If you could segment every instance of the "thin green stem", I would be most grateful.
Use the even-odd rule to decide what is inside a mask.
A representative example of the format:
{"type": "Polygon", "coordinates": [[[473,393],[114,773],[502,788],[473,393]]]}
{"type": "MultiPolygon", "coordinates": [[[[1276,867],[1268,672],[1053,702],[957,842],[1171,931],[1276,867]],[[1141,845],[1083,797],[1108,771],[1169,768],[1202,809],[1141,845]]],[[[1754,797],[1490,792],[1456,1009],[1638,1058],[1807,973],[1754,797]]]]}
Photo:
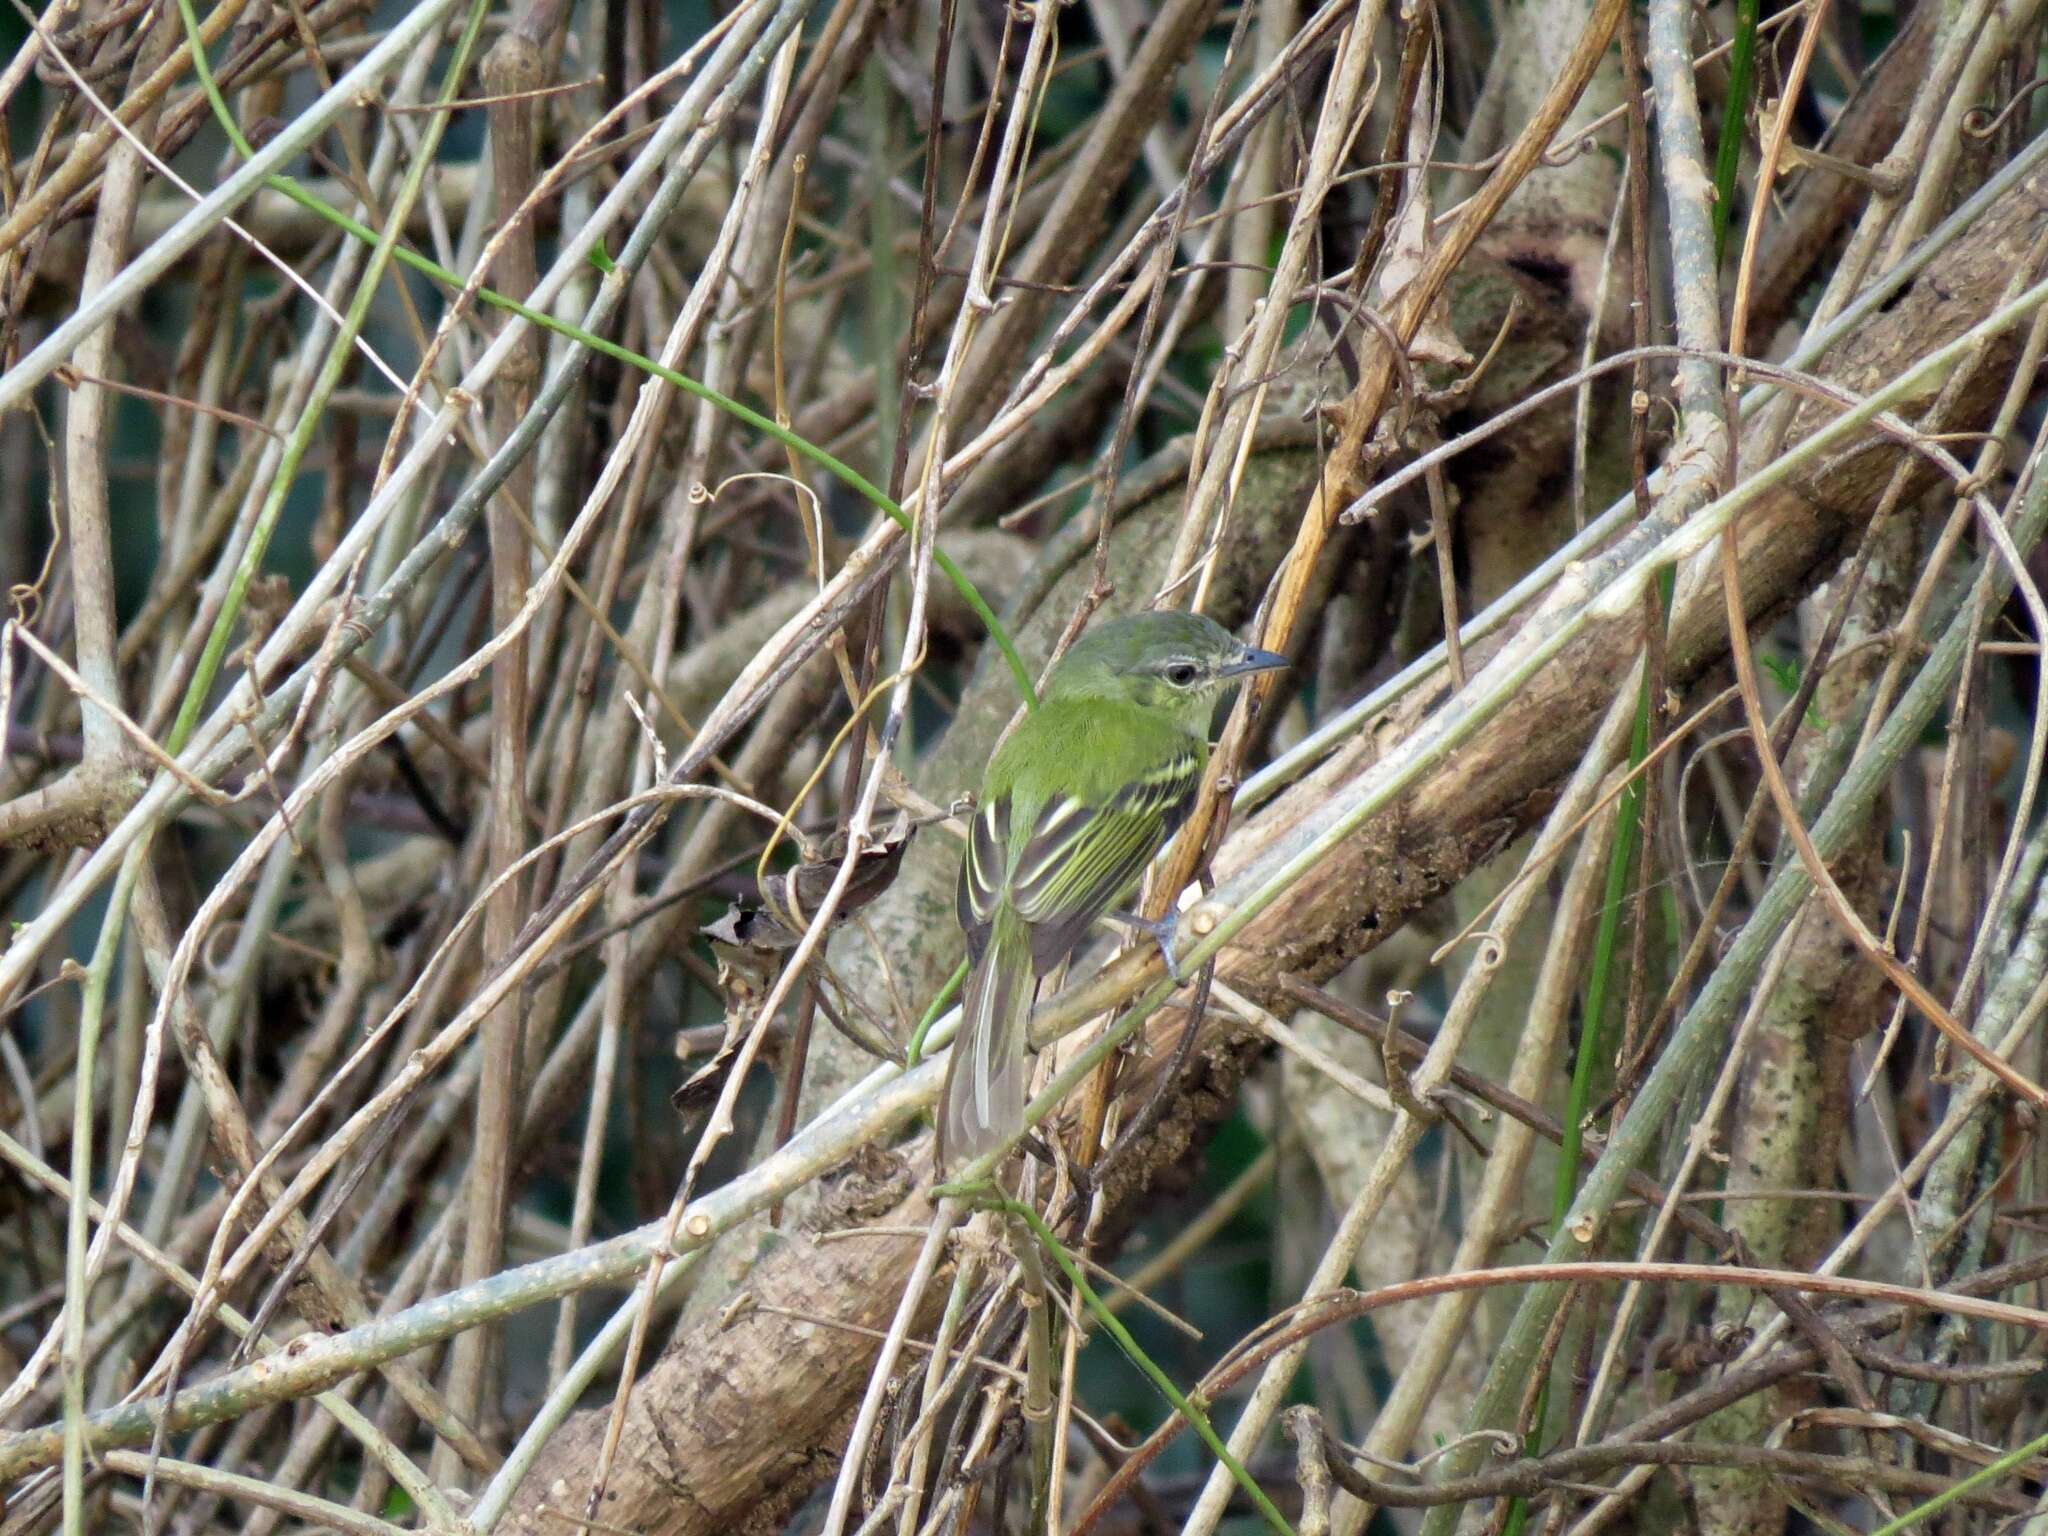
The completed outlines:
{"type": "MultiPolygon", "coordinates": [[[[67,1233],[67,1306],[63,1346],[65,1419],[64,1522],[67,1536],[83,1531],[83,1343],[87,1290],[86,1202],[91,1190],[90,1158],[94,1063],[108,985],[135,886],[150,846],[146,836],[129,849],[112,892],[87,976],[81,1010],[72,1167],[73,1196],[67,1233]]],[[[375,236],[364,279],[332,343],[229,585],[167,740],[166,749],[175,756],[188,743],[214,681],[244,601],[325,404],[338,382],[406,213],[418,193],[447,118],[445,110],[431,117],[384,236],[375,236]]],[[[239,153],[249,158],[254,152],[236,126],[209,68],[192,0],[179,0],[179,11],[198,76],[239,153]]],[[[473,0],[469,19],[447,69],[441,101],[443,108],[454,101],[488,9],[488,0],[473,0]]]]}
{"type": "Polygon", "coordinates": [[[1718,264],[1723,255],[1733,210],[1743,141],[1752,88],[1755,46],[1760,18],[1760,0],[1736,0],[1736,21],[1729,62],[1729,86],[1716,154],[1715,177],[1716,197],[1711,210],[1715,260],[1718,264]]]}
{"type": "Polygon", "coordinates": [[[74,1094],[70,1177],[71,1199],[67,1215],[66,1298],[60,1353],[64,1431],[62,1478],[64,1536],[82,1536],[86,1366],[84,1344],[88,1291],[86,1282],[96,1055],[109,983],[122,936],[126,911],[141,861],[132,854],[123,863],[86,975],[80,1012],[74,1094]]]}
{"type": "MultiPolygon", "coordinates": [[[[1777,870],[1740,932],[1704,980],[1698,997],[1679,1019],[1583,1186],[1566,1221],[1552,1236],[1545,1262],[1575,1263],[1586,1251],[1577,1233],[1594,1230],[1624,1190],[1626,1177],[1668,1136],[1682,1095],[1726,1041],[1728,1028],[1755,985],[1767,956],[1813,889],[1803,864],[1795,859],[1777,870]]],[[[1822,859],[1836,856],[1853,830],[1862,827],[1880,791],[1890,784],[1894,769],[1942,707],[1978,637],[1973,608],[1966,607],[1950,623],[1877,733],[1852,762],[1809,830],[1822,859]]],[[[1503,1427],[1512,1422],[1531,1364],[1569,1286],[1546,1284],[1529,1288],[1495,1349],[1484,1380],[1465,1420],[1470,1429],[1503,1427]]],[[[2023,556],[2048,528],[2048,476],[2033,480],[2010,535],[2023,556]]],[[[2000,561],[1979,570],[1988,612],[1996,612],[2010,590],[2011,574],[2000,561]]],[[[1428,1536],[1455,1530],[1460,1508],[1447,1504],[1431,1511],[1424,1525],[1428,1536]]],[[[1458,1477],[1475,1465],[1477,1457],[1453,1451],[1442,1475],[1458,1477]]]]}
{"type": "Polygon", "coordinates": [[[1031,1206],[1008,1198],[989,1201],[993,1208],[1005,1212],[1028,1226],[1102,1327],[1178,1413],[1189,1421],[1269,1524],[1281,1536],[1295,1536],[1291,1526],[1258,1483],[1229,1450],[1199,1405],[1178,1391],[1169,1376],[1141,1349],[1134,1338],[1091,1288],[1082,1272],[1031,1206]]]}
{"type": "MultiPolygon", "coordinates": [[[[1629,746],[1630,778],[1618,799],[1616,834],[1610,851],[1584,1011],[1584,1023],[1567,1100],[1554,1189],[1553,1230],[1564,1220],[1577,1191],[1586,1116],[1601,1052],[1608,999],[1612,993],[1621,918],[1630,879],[1636,867],[1643,829],[1644,778],[1637,772],[1649,750],[1652,681],[1646,669],[1641,680],[1629,746]]],[[[1675,577],[1669,566],[1657,574],[1661,613],[1668,624],[1675,577]]]]}
{"type": "MultiPolygon", "coordinates": [[[[1630,873],[1634,868],[1641,835],[1641,778],[1632,778],[1618,799],[1616,833],[1610,852],[1583,1014],[1584,1022],[1567,1099],[1553,1195],[1553,1229],[1569,1209],[1576,1190],[1584,1131],[1583,1121],[1591,1101],[1594,1076],[1602,1056],[1606,1012],[1614,975],[1621,917],[1625,904],[1630,873]]],[[[1630,739],[1629,765],[1633,771],[1647,751],[1649,718],[1646,678],[1630,739]]]]}
{"type": "MultiPolygon", "coordinates": [[[[372,247],[364,271],[299,418],[285,446],[278,468],[194,672],[165,747],[174,756],[189,741],[211,689],[251,581],[261,566],[270,539],[325,408],[347,365],[349,354],[395,250],[407,213],[418,197],[447,121],[447,108],[458,98],[460,85],[489,8],[489,0],[474,0],[444,77],[438,110],[430,116],[382,233],[357,226],[372,247]]],[[[193,0],[177,0],[195,72],[224,131],[242,156],[251,158],[255,152],[236,124],[208,64],[193,0]]]]}
{"type": "Polygon", "coordinates": [[[1873,1532],[1871,1536],[1895,1536],[1931,1518],[1968,1493],[2023,1465],[2048,1448],[2048,1434],[2043,1434],[1968,1474],[1925,1502],[1895,1518],[1873,1532]]]}
{"type": "Polygon", "coordinates": [[[906,1050],[905,1071],[913,1070],[922,1059],[924,1043],[929,1033],[950,1003],[957,997],[964,983],[968,969],[968,961],[963,957],[934,998],[913,1032],[906,1050]]]}
{"type": "MultiPolygon", "coordinates": [[[[1607,1005],[1613,986],[1621,918],[1643,833],[1643,779],[1635,773],[1648,753],[1652,681],[1645,670],[1639,690],[1629,747],[1630,778],[1617,801],[1617,826],[1608,862],[1584,1008],[1584,1021],[1569,1087],[1553,1193],[1552,1232],[1562,1225],[1575,1199],[1581,1167],[1584,1130],[1596,1073],[1603,1056],[1607,1005]]],[[[1539,1455],[1549,1403],[1548,1381],[1538,1391],[1532,1423],[1524,1444],[1525,1455],[1539,1455]]],[[[1503,1536],[1520,1536],[1526,1517],[1526,1502],[1518,1495],[1511,1505],[1503,1536]]],[[[1658,575],[1661,606],[1668,622],[1674,582],[1668,567],[1658,575]]]]}
{"type": "MultiPolygon", "coordinates": [[[[195,730],[249,588],[325,406],[339,380],[406,215],[421,186],[482,27],[490,0],[473,0],[468,20],[446,71],[439,111],[428,120],[420,149],[402,187],[384,235],[369,234],[373,248],[355,296],[334,337],[229,584],[165,744],[172,756],[183,750],[195,730]]],[[[129,847],[113,887],[87,975],[81,1009],[74,1112],[72,1196],[67,1237],[67,1305],[63,1346],[65,1435],[64,1522],[66,1536],[82,1532],[83,1374],[82,1350],[87,1292],[86,1217],[91,1185],[90,1159],[94,1062],[109,980],[136,883],[149,853],[151,838],[146,834],[129,847]]],[[[234,122],[210,70],[192,0],[179,0],[179,12],[198,77],[236,150],[246,158],[255,153],[234,122]]]]}

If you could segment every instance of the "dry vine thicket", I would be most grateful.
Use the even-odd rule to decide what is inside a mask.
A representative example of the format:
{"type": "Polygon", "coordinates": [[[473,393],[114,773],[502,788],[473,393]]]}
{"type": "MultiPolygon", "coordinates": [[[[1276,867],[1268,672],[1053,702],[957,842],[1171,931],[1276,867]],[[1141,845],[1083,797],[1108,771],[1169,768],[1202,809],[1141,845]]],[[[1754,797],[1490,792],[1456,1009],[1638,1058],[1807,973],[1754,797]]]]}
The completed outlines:
{"type": "Polygon", "coordinates": [[[2048,1531],[2048,817],[2040,806],[2048,216],[2042,0],[1730,0],[1069,0],[474,0],[19,0],[0,10],[0,715],[0,891],[0,1532],[1185,1532],[2048,1531]],[[1040,997],[1034,1128],[997,1183],[935,1185],[928,1112],[943,1066],[963,799],[1055,649],[1107,612],[1193,606],[1294,659],[1231,706],[1200,805],[1139,899],[1179,915],[1181,986],[1151,946],[1104,938],[1040,997]]]}

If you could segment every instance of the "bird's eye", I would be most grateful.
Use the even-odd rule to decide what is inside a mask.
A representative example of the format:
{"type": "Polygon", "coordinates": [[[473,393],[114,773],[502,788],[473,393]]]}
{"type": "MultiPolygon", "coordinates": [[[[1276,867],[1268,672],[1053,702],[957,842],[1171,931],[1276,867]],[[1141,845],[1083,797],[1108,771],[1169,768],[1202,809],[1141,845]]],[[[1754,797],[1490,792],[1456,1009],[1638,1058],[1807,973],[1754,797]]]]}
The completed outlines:
{"type": "Polygon", "coordinates": [[[1192,686],[1199,678],[1199,670],[1193,663],[1185,661],[1177,661],[1164,668],[1162,675],[1172,686],[1184,688],[1192,686]]]}

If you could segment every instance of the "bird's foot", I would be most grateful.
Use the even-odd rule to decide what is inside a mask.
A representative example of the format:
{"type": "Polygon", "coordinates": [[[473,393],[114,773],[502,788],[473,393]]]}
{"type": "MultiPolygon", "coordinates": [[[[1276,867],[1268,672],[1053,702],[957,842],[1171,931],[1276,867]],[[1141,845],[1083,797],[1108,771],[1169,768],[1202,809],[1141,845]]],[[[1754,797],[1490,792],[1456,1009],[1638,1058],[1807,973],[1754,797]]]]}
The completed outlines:
{"type": "Polygon", "coordinates": [[[1181,973],[1174,953],[1178,924],[1178,912],[1170,912],[1160,919],[1149,919],[1134,913],[1120,911],[1110,914],[1113,920],[1147,935],[1153,940],[1161,956],[1168,974],[1177,986],[1185,984],[1186,979],[1181,973]]]}

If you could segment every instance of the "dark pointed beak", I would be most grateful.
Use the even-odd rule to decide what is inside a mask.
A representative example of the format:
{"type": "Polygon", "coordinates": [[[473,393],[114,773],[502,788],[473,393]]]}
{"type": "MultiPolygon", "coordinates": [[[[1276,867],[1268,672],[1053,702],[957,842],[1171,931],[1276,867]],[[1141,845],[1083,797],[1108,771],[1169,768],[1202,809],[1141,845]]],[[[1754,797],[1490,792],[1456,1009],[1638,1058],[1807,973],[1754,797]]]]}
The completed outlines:
{"type": "Polygon", "coordinates": [[[1286,668],[1290,663],[1284,655],[1247,646],[1242,658],[1222,668],[1221,676],[1228,677],[1286,668]]]}

